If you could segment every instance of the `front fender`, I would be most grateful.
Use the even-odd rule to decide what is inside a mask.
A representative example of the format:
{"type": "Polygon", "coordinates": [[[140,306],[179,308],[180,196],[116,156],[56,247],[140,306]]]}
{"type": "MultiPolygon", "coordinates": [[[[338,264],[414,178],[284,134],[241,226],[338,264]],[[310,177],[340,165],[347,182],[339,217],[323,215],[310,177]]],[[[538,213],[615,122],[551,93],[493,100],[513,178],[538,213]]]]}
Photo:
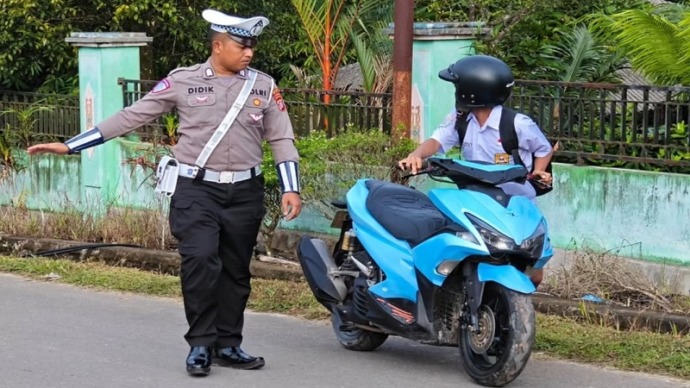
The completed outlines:
{"type": "Polygon", "coordinates": [[[479,263],[477,271],[478,271],[478,277],[481,282],[485,282],[492,281],[514,291],[526,294],[530,294],[536,291],[536,288],[528,276],[521,272],[511,265],[495,265],[484,263],[479,263]]]}

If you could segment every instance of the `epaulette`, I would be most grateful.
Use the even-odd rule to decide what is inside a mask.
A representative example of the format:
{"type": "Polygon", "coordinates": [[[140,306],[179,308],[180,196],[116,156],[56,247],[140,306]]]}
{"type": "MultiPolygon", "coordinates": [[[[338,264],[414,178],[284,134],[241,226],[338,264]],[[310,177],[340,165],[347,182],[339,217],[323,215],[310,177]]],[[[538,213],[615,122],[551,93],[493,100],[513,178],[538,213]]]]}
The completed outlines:
{"type": "MultiPolygon", "coordinates": [[[[185,67],[181,67],[174,69],[168,73],[169,77],[174,75],[175,73],[179,76],[183,74],[183,72],[193,72],[199,70],[201,66],[201,64],[196,64],[191,66],[185,67]]],[[[192,76],[194,74],[188,74],[188,76],[192,76]]]]}
{"type": "Polygon", "coordinates": [[[268,78],[269,81],[273,80],[273,77],[266,73],[251,67],[248,68],[255,72],[256,72],[258,76],[262,76],[268,78]]]}

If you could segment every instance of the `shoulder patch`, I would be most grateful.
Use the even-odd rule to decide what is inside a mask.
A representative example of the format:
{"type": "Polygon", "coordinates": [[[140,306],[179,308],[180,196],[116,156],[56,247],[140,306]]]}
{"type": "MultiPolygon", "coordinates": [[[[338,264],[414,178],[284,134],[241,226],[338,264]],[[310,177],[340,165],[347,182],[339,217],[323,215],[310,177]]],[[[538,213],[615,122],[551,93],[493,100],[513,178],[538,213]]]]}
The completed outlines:
{"type": "Polygon", "coordinates": [[[272,96],[276,103],[280,111],[285,111],[286,107],[282,96],[280,92],[280,89],[276,86],[273,90],[272,96]]]}
{"type": "Polygon", "coordinates": [[[166,90],[170,88],[171,86],[170,82],[166,79],[164,79],[160,81],[152,88],[151,93],[158,93],[166,90]]]}

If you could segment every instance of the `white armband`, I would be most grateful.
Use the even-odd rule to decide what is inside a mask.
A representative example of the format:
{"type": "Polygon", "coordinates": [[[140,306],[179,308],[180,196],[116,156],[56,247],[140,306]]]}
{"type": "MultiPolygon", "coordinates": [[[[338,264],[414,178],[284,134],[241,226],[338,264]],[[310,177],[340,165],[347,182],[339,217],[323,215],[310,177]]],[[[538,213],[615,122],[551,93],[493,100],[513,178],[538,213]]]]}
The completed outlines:
{"type": "Polygon", "coordinates": [[[73,154],[75,153],[94,146],[99,145],[104,143],[104,139],[100,131],[97,127],[95,127],[74,137],[68,140],[64,143],[69,149],[69,154],[73,154]]]}
{"type": "Polygon", "coordinates": [[[299,166],[297,162],[291,161],[288,161],[280,163],[276,166],[279,181],[281,185],[281,189],[283,193],[294,192],[300,194],[300,185],[299,166]]]}

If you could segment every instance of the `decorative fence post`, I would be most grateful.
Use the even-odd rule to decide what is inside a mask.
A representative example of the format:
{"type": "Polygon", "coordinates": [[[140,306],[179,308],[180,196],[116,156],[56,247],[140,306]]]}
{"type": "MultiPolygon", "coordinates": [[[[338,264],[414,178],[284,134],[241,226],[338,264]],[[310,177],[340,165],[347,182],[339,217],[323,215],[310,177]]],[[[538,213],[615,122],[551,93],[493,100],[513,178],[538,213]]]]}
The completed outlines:
{"type": "Polygon", "coordinates": [[[433,131],[454,106],[454,88],[451,83],[441,80],[438,76],[438,72],[463,57],[474,54],[474,45],[476,38],[488,32],[480,23],[472,22],[466,23],[415,23],[414,28],[412,82],[412,123],[411,138],[420,142],[430,137],[433,131]]]}
{"type": "MultiPolygon", "coordinates": [[[[65,41],[79,48],[78,55],[81,119],[81,132],[87,131],[99,122],[123,108],[122,88],[116,80],[120,77],[140,79],[140,47],[154,40],[143,33],[107,33],[72,33],[65,41]]],[[[103,206],[112,203],[119,176],[119,160],[116,156],[116,144],[106,143],[82,152],[81,163],[81,201],[86,210],[94,211],[94,205],[100,210],[104,210],[103,206]]]]}

